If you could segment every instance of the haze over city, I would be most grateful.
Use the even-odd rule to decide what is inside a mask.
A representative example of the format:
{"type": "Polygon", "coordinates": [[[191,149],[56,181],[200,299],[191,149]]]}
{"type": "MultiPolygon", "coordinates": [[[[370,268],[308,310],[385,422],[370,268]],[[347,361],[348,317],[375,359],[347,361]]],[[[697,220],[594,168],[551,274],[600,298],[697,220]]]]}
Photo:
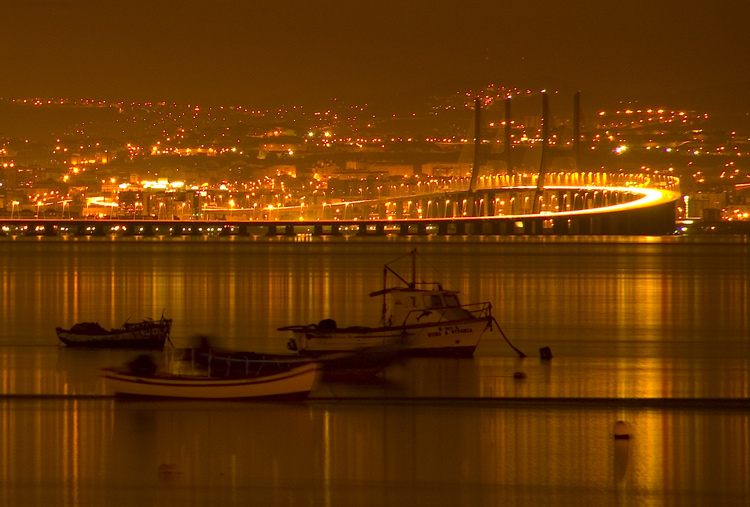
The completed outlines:
{"type": "Polygon", "coordinates": [[[750,50],[744,25],[750,16],[750,4],[741,0],[714,3],[683,1],[610,3],[590,0],[571,2],[451,2],[446,0],[407,2],[268,2],[132,1],[92,2],[83,0],[13,1],[3,6],[4,25],[0,39],[4,51],[0,98],[61,97],[116,101],[159,101],[267,107],[305,103],[312,108],[335,97],[355,102],[413,101],[421,96],[496,83],[508,87],[581,90],[597,108],[619,101],[648,101],[671,107],[747,112],[750,50]]]}

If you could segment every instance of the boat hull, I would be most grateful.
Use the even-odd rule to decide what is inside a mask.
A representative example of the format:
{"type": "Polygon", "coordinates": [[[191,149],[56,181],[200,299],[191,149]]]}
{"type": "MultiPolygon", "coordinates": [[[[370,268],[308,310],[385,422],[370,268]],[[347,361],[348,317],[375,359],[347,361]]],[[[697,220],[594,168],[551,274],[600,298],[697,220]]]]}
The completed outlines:
{"type": "Polygon", "coordinates": [[[166,340],[166,336],[159,338],[151,338],[147,339],[141,338],[123,338],[119,337],[115,338],[105,336],[95,337],[75,335],[63,332],[58,332],[58,337],[63,344],[70,347],[97,348],[145,349],[156,350],[163,348],[166,340]]]}
{"type": "Polygon", "coordinates": [[[72,347],[102,348],[149,349],[155,350],[163,348],[169,336],[171,325],[171,318],[153,322],[149,321],[138,324],[126,324],[123,329],[116,329],[109,331],[103,329],[99,332],[76,332],[74,327],[70,329],[56,328],[56,333],[61,342],[67,346],[72,347]]]}
{"type": "Polygon", "coordinates": [[[490,327],[491,318],[483,317],[456,321],[429,323],[396,327],[364,328],[360,327],[323,330],[309,328],[295,329],[293,337],[288,344],[289,349],[314,354],[350,351],[375,347],[389,347],[398,348],[403,355],[471,357],[485,330],[490,327]]]}
{"type": "Polygon", "coordinates": [[[168,375],[141,376],[117,369],[105,369],[101,372],[108,392],[121,397],[190,399],[305,399],[313,389],[318,381],[322,372],[322,367],[316,363],[308,363],[278,374],[249,378],[218,379],[209,377],[168,375]]]}

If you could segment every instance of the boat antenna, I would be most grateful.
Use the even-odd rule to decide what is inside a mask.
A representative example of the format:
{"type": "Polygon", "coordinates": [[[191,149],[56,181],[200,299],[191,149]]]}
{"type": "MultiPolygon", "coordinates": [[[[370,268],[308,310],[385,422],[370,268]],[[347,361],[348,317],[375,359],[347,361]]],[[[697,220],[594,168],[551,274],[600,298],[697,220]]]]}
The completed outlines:
{"type": "Polygon", "coordinates": [[[389,271],[401,281],[408,286],[413,286],[390,267],[386,265],[385,270],[389,271]]]}
{"type": "Polygon", "coordinates": [[[393,275],[410,288],[414,288],[416,281],[416,259],[415,259],[417,251],[418,250],[414,249],[412,251],[392,261],[384,266],[386,270],[390,271],[393,275]],[[412,267],[412,281],[411,283],[406,280],[390,267],[390,265],[402,259],[408,255],[411,255],[413,260],[412,267]]]}

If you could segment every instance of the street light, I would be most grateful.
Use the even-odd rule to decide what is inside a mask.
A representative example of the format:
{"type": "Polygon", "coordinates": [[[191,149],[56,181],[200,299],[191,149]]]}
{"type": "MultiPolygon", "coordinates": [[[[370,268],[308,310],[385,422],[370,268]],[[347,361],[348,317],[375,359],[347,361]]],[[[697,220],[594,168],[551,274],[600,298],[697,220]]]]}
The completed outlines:
{"type": "MultiPolygon", "coordinates": [[[[20,204],[19,201],[12,201],[11,219],[13,218],[13,213],[17,206],[20,204]]],[[[17,214],[17,218],[20,218],[20,216],[21,215],[17,214]]]]}

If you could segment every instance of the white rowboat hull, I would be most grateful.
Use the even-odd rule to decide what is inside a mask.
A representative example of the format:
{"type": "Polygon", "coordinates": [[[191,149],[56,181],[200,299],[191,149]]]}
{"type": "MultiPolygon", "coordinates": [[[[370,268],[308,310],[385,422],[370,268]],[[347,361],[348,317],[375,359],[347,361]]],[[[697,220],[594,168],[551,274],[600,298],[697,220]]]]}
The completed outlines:
{"type": "Polygon", "coordinates": [[[253,378],[221,379],[205,377],[170,375],[156,375],[152,377],[145,377],[114,369],[105,369],[102,373],[108,392],[119,396],[132,397],[176,398],[193,399],[234,399],[267,398],[304,399],[315,387],[322,373],[322,366],[317,363],[309,363],[281,373],[253,378]]]}

